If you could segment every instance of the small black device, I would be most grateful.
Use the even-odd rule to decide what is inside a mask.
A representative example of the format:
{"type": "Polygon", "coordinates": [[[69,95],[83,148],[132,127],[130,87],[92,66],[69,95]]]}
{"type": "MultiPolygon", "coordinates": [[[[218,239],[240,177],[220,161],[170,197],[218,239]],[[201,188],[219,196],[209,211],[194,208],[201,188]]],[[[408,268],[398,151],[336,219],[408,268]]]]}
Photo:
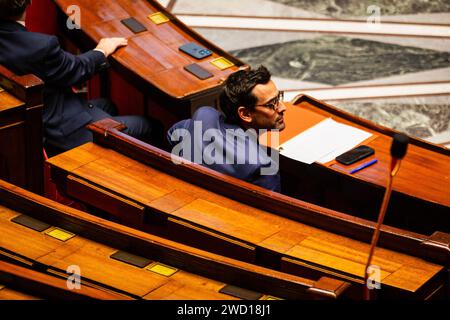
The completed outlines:
{"type": "Polygon", "coordinates": [[[188,54],[193,57],[197,59],[201,59],[206,57],[212,55],[212,52],[209,50],[193,42],[191,42],[183,45],[179,47],[179,50],[188,54]]]}
{"type": "Polygon", "coordinates": [[[194,75],[198,78],[202,80],[212,77],[214,75],[199,65],[195,63],[192,64],[184,66],[184,69],[194,75]]]}
{"type": "Polygon", "coordinates": [[[139,33],[147,30],[147,28],[134,18],[132,17],[129,18],[121,20],[121,22],[133,32],[135,33],[139,33]]]}
{"type": "Polygon", "coordinates": [[[365,145],[362,145],[344,153],[337,157],[336,156],[336,161],[345,165],[349,165],[354,163],[369,156],[374,154],[374,149],[370,147],[365,145]]]}

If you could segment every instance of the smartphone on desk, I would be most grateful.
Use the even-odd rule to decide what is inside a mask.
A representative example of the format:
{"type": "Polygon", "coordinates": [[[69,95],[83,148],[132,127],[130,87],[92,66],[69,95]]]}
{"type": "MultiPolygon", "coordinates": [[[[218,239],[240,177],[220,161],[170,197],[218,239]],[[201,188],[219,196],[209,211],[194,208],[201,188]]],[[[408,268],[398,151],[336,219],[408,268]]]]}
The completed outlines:
{"type": "Polygon", "coordinates": [[[213,53],[209,50],[193,42],[190,42],[179,47],[179,50],[190,55],[191,56],[197,59],[201,59],[209,56],[213,53]]]}
{"type": "Polygon", "coordinates": [[[213,77],[213,74],[203,68],[199,65],[195,63],[188,65],[183,67],[184,69],[194,75],[198,78],[202,80],[209,79],[207,78],[213,77]]]}
{"type": "Polygon", "coordinates": [[[362,145],[344,153],[337,157],[336,156],[336,161],[345,165],[349,165],[368,157],[374,154],[374,149],[366,145],[362,145]]]}
{"type": "Polygon", "coordinates": [[[122,25],[123,24],[133,32],[135,33],[139,33],[147,30],[147,28],[134,18],[132,17],[129,18],[121,20],[122,25]]]}

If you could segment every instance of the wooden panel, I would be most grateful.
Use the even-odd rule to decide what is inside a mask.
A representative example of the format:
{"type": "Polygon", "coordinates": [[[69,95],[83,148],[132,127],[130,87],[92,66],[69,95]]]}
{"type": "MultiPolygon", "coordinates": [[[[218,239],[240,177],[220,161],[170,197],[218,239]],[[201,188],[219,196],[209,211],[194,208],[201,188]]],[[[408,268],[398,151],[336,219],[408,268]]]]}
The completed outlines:
{"type": "MultiPolygon", "coordinates": [[[[102,272],[102,261],[106,256],[110,264],[110,251],[114,248],[153,259],[161,263],[180,269],[180,270],[168,278],[168,283],[175,280],[181,283],[173,284],[177,288],[184,288],[177,295],[182,295],[196,291],[189,288],[194,285],[202,289],[200,294],[203,298],[206,290],[211,290],[211,296],[216,296],[218,286],[226,283],[277,296],[296,299],[300,297],[315,297],[336,298],[343,293],[335,288],[345,286],[344,282],[336,282],[334,287],[324,287],[314,281],[221,256],[158,237],[72,209],[13,186],[0,180],[0,197],[5,205],[19,208],[32,217],[54,225],[76,234],[74,238],[70,239],[49,254],[42,256],[38,265],[41,271],[47,263],[60,268],[53,267],[48,271],[67,278],[65,271],[66,264],[74,264],[82,267],[82,273],[84,269],[81,264],[86,265],[92,279],[82,274],[82,280],[89,284],[95,281],[98,288],[101,283],[100,278],[96,278],[96,272],[102,272]],[[323,289],[319,292],[307,291],[317,285],[323,289]],[[99,270],[91,270],[94,263],[99,270]],[[204,277],[210,277],[218,281],[213,281],[204,277]],[[97,247],[97,240],[103,243],[97,247]],[[182,270],[189,270],[189,274],[182,270]]],[[[11,214],[12,210],[4,208],[0,213],[5,217],[11,214]]],[[[113,259],[114,268],[122,262],[113,259]]],[[[141,272],[143,269],[125,265],[141,272]]],[[[28,261],[27,265],[31,265],[33,261],[28,261]]],[[[119,280],[107,280],[111,283],[119,280]]],[[[32,241],[39,242],[35,237],[32,241]]],[[[168,285],[169,292],[172,286],[168,285]]]]}
{"type": "Polygon", "coordinates": [[[169,283],[157,289],[142,298],[149,300],[192,300],[193,296],[197,297],[201,300],[239,300],[233,297],[213,291],[209,291],[193,286],[183,285],[182,283],[171,281],[169,283]]]}
{"type": "MultiPolygon", "coordinates": [[[[331,254],[335,257],[346,260],[361,264],[365,264],[367,257],[367,253],[362,250],[357,250],[351,247],[347,246],[343,246],[335,242],[328,242],[323,240],[325,239],[320,239],[312,237],[309,237],[299,243],[301,248],[295,248],[292,250],[303,250],[308,249],[325,254],[331,254]]],[[[373,265],[377,265],[383,270],[390,273],[394,272],[401,267],[401,263],[397,262],[391,261],[391,259],[384,259],[379,256],[375,259],[373,259],[373,265]]],[[[294,254],[291,255],[295,256],[294,254]]]]}
{"type": "MultiPolygon", "coordinates": [[[[286,129],[279,134],[281,144],[324,119],[330,117],[339,122],[359,128],[375,135],[363,143],[375,148],[375,155],[371,158],[379,160],[377,164],[352,175],[347,173],[361,164],[359,163],[349,166],[342,165],[333,160],[325,164],[304,165],[291,159],[281,159],[282,180],[287,194],[316,204],[374,220],[379,207],[390,170],[390,147],[394,131],[356,117],[310,97],[303,95],[294,100],[295,105],[286,102],[287,109],[285,113],[286,129]]],[[[385,223],[412,231],[428,234],[437,230],[448,232],[450,228],[448,216],[450,212],[450,185],[448,172],[450,172],[449,150],[417,139],[411,138],[406,157],[402,161],[400,170],[393,182],[393,192],[385,223]],[[425,217],[421,214],[425,211],[430,213],[425,217]]]]}
{"type": "Polygon", "coordinates": [[[23,142],[25,138],[25,124],[23,115],[25,103],[19,100],[5,90],[0,93],[0,178],[11,182],[21,186],[26,186],[27,184],[25,155],[26,149],[26,144],[23,142]]]}
{"type": "MultiPolygon", "coordinates": [[[[237,211],[247,210],[259,214],[265,211],[313,226],[348,236],[365,242],[369,241],[375,227],[374,223],[368,220],[326,208],[277,193],[265,189],[192,163],[184,163],[178,166],[172,162],[170,154],[154,147],[135,140],[115,129],[117,122],[111,121],[92,124],[90,128],[94,134],[94,140],[100,144],[130,157],[168,174],[164,181],[177,186],[184,182],[183,191],[187,190],[197,198],[213,197],[215,203],[232,202],[237,211]]],[[[431,241],[428,232],[419,233],[393,227],[384,224],[381,229],[380,245],[396,250],[444,264],[448,263],[447,254],[449,244],[446,240],[431,241]]],[[[314,183],[319,184],[327,182],[331,177],[330,185],[335,182],[325,169],[321,171],[323,175],[300,177],[295,167],[288,178],[292,181],[303,180],[305,193],[314,194],[316,189],[310,190],[314,183]]],[[[357,187],[348,192],[354,198],[359,195],[358,190],[365,188],[366,184],[357,183],[357,187]]],[[[373,215],[376,213],[368,207],[366,197],[362,197],[358,200],[364,205],[364,209],[373,215]]],[[[441,226],[441,222],[427,219],[433,223],[428,224],[420,223],[431,229],[441,226]]],[[[322,193],[328,189],[318,185],[317,192],[322,193]]],[[[405,213],[415,209],[407,208],[402,208],[405,213]]],[[[346,204],[353,207],[354,200],[346,204]]],[[[336,190],[330,188],[331,194],[335,194],[336,190]]],[[[318,165],[308,166],[317,169],[318,165]]],[[[428,212],[427,218],[434,213],[428,212]]],[[[417,215],[418,219],[424,215],[417,215]]],[[[375,192],[370,192],[371,197],[375,192]]]]}
{"type": "Polygon", "coordinates": [[[65,153],[60,154],[56,157],[52,157],[49,161],[64,170],[68,171],[72,171],[81,166],[98,159],[102,156],[95,152],[96,148],[92,148],[92,144],[86,144],[79,147],[71,150],[75,153],[73,155],[69,156],[65,153]]]}
{"type": "MultiPolygon", "coordinates": [[[[78,265],[82,272],[82,276],[85,280],[89,279],[124,291],[139,296],[143,296],[167,282],[166,278],[142,269],[127,264],[116,260],[110,259],[109,256],[118,250],[84,239],[82,240],[78,239],[78,241],[83,243],[80,249],[66,256],[64,247],[38,259],[39,262],[47,264],[54,268],[65,271],[69,265],[78,265]]],[[[68,243],[76,239],[70,239],[68,243]]]]}
{"type": "MultiPolygon", "coordinates": [[[[27,234],[18,231],[14,224],[6,219],[14,216],[14,212],[0,206],[1,217],[0,228],[2,235],[0,246],[6,249],[17,253],[64,272],[71,265],[76,265],[80,267],[83,279],[89,282],[94,282],[109,286],[139,296],[143,296],[167,282],[169,278],[109,258],[111,254],[118,250],[82,238],[78,236],[65,242],[58,241],[35,231],[27,234]],[[60,244],[45,250],[47,242],[60,244]],[[32,245],[24,243],[31,241],[32,245]]],[[[178,286],[197,285],[204,288],[200,290],[206,296],[208,290],[215,289],[222,284],[180,271],[170,278],[179,282],[178,286]]],[[[194,292],[187,289],[179,292],[194,292]]]]}
{"type": "Polygon", "coordinates": [[[319,292],[332,297],[336,297],[340,296],[342,292],[343,292],[349,288],[349,284],[348,283],[344,283],[336,279],[326,277],[322,277],[317,281],[316,281],[315,285],[308,290],[311,292],[319,292]]]}
{"type": "Polygon", "coordinates": [[[384,284],[389,285],[396,287],[401,287],[411,292],[415,292],[421,288],[422,284],[421,285],[422,280],[427,278],[431,279],[435,275],[434,270],[424,269],[412,266],[406,267],[403,266],[395,272],[385,278],[383,281],[384,284]]]}
{"type": "Polygon", "coordinates": [[[159,173],[135,161],[131,161],[125,157],[110,150],[102,149],[98,149],[93,143],[88,143],[73,150],[74,154],[69,156],[66,152],[50,159],[49,162],[67,171],[72,172],[76,175],[85,177],[87,181],[103,180],[101,185],[110,190],[134,199],[138,202],[146,204],[173,191],[169,185],[165,184],[159,173]],[[139,179],[131,179],[135,172],[143,172],[139,179]],[[120,176],[122,180],[118,183],[116,178],[110,178],[120,176]],[[111,157],[104,157],[104,152],[111,157]]]}
{"type": "MultiPolygon", "coordinates": [[[[356,276],[360,277],[364,276],[365,261],[356,261],[351,259],[347,259],[339,256],[334,253],[328,253],[315,250],[307,247],[296,246],[288,252],[287,255],[295,257],[305,261],[311,262],[326,268],[332,269],[336,272],[342,272],[356,276]]],[[[381,281],[391,273],[383,270],[384,264],[381,267],[381,281]]]]}
{"type": "MultiPolygon", "coordinates": [[[[138,268],[110,258],[111,254],[117,250],[77,236],[65,242],[58,241],[35,231],[33,238],[17,231],[13,223],[8,221],[9,217],[14,216],[14,212],[0,206],[1,211],[0,232],[11,242],[1,241],[0,246],[6,249],[28,257],[54,269],[64,275],[67,268],[72,265],[78,266],[81,271],[82,282],[98,284],[120,290],[138,296],[143,296],[155,289],[160,287],[169,281],[175,282],[176,286],[180,288],[179,293],[174,293],[180,297],[184,294],[191,294],[191,298],[195,297],[201,299],[207,296],[217,299],[226,299],[215,292],[224,284],[181,271],[169,278],[144,269],[138,268]],[[60,244],[47,251],[35,249],[44,247],[47,239],[60,244]],[[195,294],[195,286],[199,287],[199,294],[195,294]],[[22,241],[31,241],[32,245],[27,245],[22,241]]],[[[29,279],[32,281],[37,279],[29,279]]]]}
{"type": "Polygon", "coordinates": [[[208,228],[232,235],[239,239],[252,242],[257,243],[279,231],[279,226],[268,223],[259,217],[254,217],[241,212],[236,211],[229,207],[224,207],[209,201],[198,199],[176,211],[173,214],[184,219],[193,221],[208,228]]]}
{"type": "MultiPolygon", "coordinates": [[[[331,243],[325,243],[316,239],[309,237],[291,249],[286,255],[297,258],[306,263],[310,263],[328,269],[330,274],[335,274],[340,271],[344,271],[348,275],[361,279],[364,277],[364,270],[368,252],[363,252],[331,243]]],[[[380,255],[372,260],[372,265],[379,267],[381,272],[380,277],[383,284],[404,289],[408,291],[415,292],[421,288],[420,283],[424,283],[436,275],[440,269],[440,266],[429,264],[419,260],[415,263],[411,261],[411,257],[396,254],[394,258],[392,252],[381,252],[382,259],[380,255]]],[[[283,270],[287,270],[295,265],[296,261],[284,259],[284,265],[283,270]]]]}
{"type": "Polygon", "coordinates": [[[236,71],[243,63],[212,44],[185,26],[155,1],[143,1],[120,0],[111,5],[110,1],[103,0],[94,2],[83,0],[70,1],[64,0],[56,0],[56,4],[64,12],[68,5],[79,5],[82,12],[86,12],[82,17],[81,27],[83,32],[96,42],[103,37],[119,36],[129,38],[129,46],[120,49],[112,55],[113,59],[119,63],[121,67],[125,69],[160,91],[176,99],[185,99],[203,92],[216,89],[222,79],[226,78],[229,74],[236,71]],[[205,58],[205,62],[221,56],[225,56],[238,65],[225,70],[220,70],[205,63],[204,64],[215,76],[206,80],[200,80],[183,70],[183,66],[197,61],[196,59],[179,51],[178,47],[184,43],[194,40],[213,52],[212,56],[205,58]],[[132,16],[148,29],[143,32],[134,34],[121,24],[120,20],[132,16]],[[148,14],[162,11],[170,18],[169,22],[157,26],[147,18],[148,14]]]}
{"type": "Polygon", "coordinates": [[[202,300],[238,300],[235,298],[218,292],[225,284],[200,277],[195,277],[185,272],[179,271],[169,278],[171,279],[164,285],[143,297],[150,300],[156,299],[177,300],[190,300],[194,296],[202,300]]]}
{"type": "Polygon", "coordinates": [[[21,292],[8,288],[2,288],[4,289],[0,289],[0,300],[39,300],[39,298],[25,293],[21,292]]]}
{"type": "Polygon", "coordinates": [[[133,179],[133,174],[137,171],[142,168],[142,164],[128,165],[126,167],[118,165],[112,158],[111,160],[103,158],[89,163],[73,171],[74,174],[85,177],[89,180],[93,181],[100,178],[112,177],[103,181],[102,185],[109,189],[122,194],[130,196],[138,193],[139,197],[129,197],[145,204],[155,199],[163,196],[173,191],[173,189],[165,185],[160,174],[150,169],[144,171],[140,170],[143,174],[139,176],[139,179],[133,179]],[[114,178],[118,176],[120,177],[120,183],[114,178]]]}
{"type": "Polygon", "coordinates": [[[1,112],[14,108],[19,107],[24,105],[24,102],[19,100],[10,94],[6,91],[1,91],[0,94],[0,112],[1,112]]]}
{"type": "Polygon", "coordinates": [[[190,203],[196,199],[195,195],[181,190],[176,190],[172,192],[151,202],[150,201],[150,206],[155,209],[165,212],[170,213],[175,211],[181,208],[190,203]]]}
{"type": "Polygon", "coordinates": [[[11,123],[0,128],[0,159],[2,159],[4,169],[0,171],[0,178],[20,186],[27,186],[27,176],[26,174],[27,170],[26,151],[27,146],[24,142],[26,137],[25,122],[20,120],[19,122],[11,123]]]}
{"type": "MultiPolygon", "coordinates": [[[[450,186],[449,177],[446,173],[450,173],[450,162],[448,156],[410,143],[406,157],[402,162],[401,168],[394,181],[394,190],[420,198],[450,206],[450,186]]],[[[322,118],[330,117],[337,121],[363,130],[373,134],[377,137],[366,144],[375,149],[375,155],[378,160],[377,164],[359,172],[351,176],[385,187],[390,168],[390,147],[392,138],[366,126],[325,111],[320,108],[323,104],[317,100],[301,99],[294,106],[286,102],[285,122],[288,129],[280,132],[280,144],[297,135],[322,118]],[[305,123],[304,119],[315,118],[310,122],[305,123]]],[[[347,173],[352,169],[360,164],[345,166],[338,164],[335,160],[324,165],[340,172],[347,173]]]]}
{"type": "Polygon", "coordinates": [[[62,242],[37,232],[33,230],[9,221],[11,219],[20,214],[19,213],[0,207],[1,220],[0,227],[0,247],[12,252],[26,257],[33,260],[39,257],[49,253],[61,246],[62,242]]]}
{"type": "Polygon", "coordinates": [[[284,229],[282,230],[261,242],[260,245],[265,248],[279,252],[284,253],[288,251],[297,244],[304,240],[309,235],[292,230],[288,230],[284,229]]]}
{"type": "Polygon", "coordinates": [[[0,261],[0,278],[2,281],[16,290],[49,299],[94,299],[110,300],[127,299],[127,297],[84,285],[75,290],[68,289],[67,281],[58,277],[55,277],[46,273],[33,270],[9,263],[0,261]]]}
{"type": "MultiPolygon", "coordinates": [[[[153,204],[160,210],[169,217],[169,221],[181,220],[178,225],[187,224],[193,227],[173,231],[182,242],[198,235],[196,246],[206,248],[212,243],[201,240],[205,231],[212,232],[230,239],[235,239],[259,250],[263,249],[270,264],[276,266],[290,260],[301,259],[319,268],[316,276],[327,274],[341,275],[357,283],[361,282],[365,263],[369,248],[368,244],[341,236],[246,205],[198,187],[150,167],[136,164],[134,160],[128,159],[109,150],[102,161],[104,166],[94,174],[86,174],[81,170],[84,165],[75,170],[79,176],[99,185],[114,186],[115,191],[120,192],[118,186],[138,184],[139,188],[134,188],[132,192],[124,190],[124,194],[131,199],[145,199],[145,188],[153,188],[156,182],[146,178],[148,172],[158,177],[159,185],[177,190],[149,203],[149,210],[153,204]],[[167,204],[168,196],[178,199],[173,206],[167,204]],[[118,173],[114,159],[119,159],[121,169],[118,173]],[[125,175],[123,171],[134,168],[125,175]]],[[[381,267],[383,280],[394,273],[396,277],[405,277],[410,272],[418,274],[417,281],[424,284],[441,271],[442,267],[411,256],[404,255],[391,250],[377,249],[373,263],[381,267]],[[417,272],[417,264],[421,266],[428,274],[417,272]]],[[[411,290],[411,284],[405,284],[400,281],[392,281],[401,290],[411,290]]],[[[98,155],[104,148],[92,144],[88,147],[98,155]]],[[[167,223],[168,233],[174,228],[173,224],[167,223]]],[[[65,153],[65,158],[69,159],[72,151],[65,153]]]]}
{"type": "Polygon", "coordinates": [[[3,88],[0,91],[0,177],[15,184],[38,193],[43,193],[43,179],[42,124],[42,100],[43,82],[33,75],[18,76],[7,69],[0,65],[0,86],[3,88]]]}
{"type": "Polygon", "coordinates": [[[252,262],[255,260],[255,247],[238,239],[231,238],[223,234],[221,230],[209,229],[184,221],[178,219],[168,218],[167,229],[167,233],[173,240],[182,242],[196,247],[200,247],[205,250],[228,256],[240,260],[252,262]]]}
{"type": "Polygon", "coordinates": [[[127,221],[132,225],[141,225],[143,221],[145,208],[137,203],[116,195],[101,188],[93,185],[81,179],[72,176],[68,176],[66,185],[67,189],[67,195],[80,199],[85,199],[92,205],[107,211],[121,220],[127,221]]]}

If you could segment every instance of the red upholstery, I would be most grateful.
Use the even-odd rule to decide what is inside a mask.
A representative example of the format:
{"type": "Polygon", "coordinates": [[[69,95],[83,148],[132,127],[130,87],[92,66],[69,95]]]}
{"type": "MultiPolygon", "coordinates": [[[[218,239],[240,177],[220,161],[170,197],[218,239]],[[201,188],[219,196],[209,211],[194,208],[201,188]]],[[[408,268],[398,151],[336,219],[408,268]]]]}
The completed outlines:
{"type": "Polygon", "coordinates": [[[44,33],[52,35],[57,35],[57,12],[56,7],[52,0],[33,0],[31,5],[27,8],[26,17],[26,26],[29,31],[44,33]]]}

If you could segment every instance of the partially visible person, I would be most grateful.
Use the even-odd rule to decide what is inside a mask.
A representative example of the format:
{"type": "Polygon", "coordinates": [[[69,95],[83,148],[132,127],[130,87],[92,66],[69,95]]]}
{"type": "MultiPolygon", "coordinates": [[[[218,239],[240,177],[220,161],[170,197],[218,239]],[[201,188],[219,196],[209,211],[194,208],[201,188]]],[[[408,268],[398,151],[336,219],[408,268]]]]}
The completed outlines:
{"type": "Polygon", "coordinates": [[[241,70],[230,75],[225,82],[220,101],[222,112],[207,106],[199,108],[194,114],[192,118],[181,121],[177,123],[169,129],[167,137],[174,154],[231,176],[242,179],[270,190],[280,192],[280,177],[278,167],[277,158],[268,155],[266,148],[259,145],[258,135],[267,130],[282,131],[285,127],[283,116],[286,108],[283,102],[283,92],[278,90],[271,78],[271,74],[263,65],[255,70],[241,70]]]}
{"type": "Polygon", "coordinates": [[[43,114],[44,136],[44,145],[50,155],[65,151],[92,140],[92,133],[84,127],[90,123],[106,118],[111,118],[124,124],[127,128],[124,132],[141,140],[149,141],[152,125],[148,120],[140,116],[117,116],[117,111],[114,105],[106,99],[99,99],[88,101],[73,92],[72,87],[84,82],[108,66],[107,57],[115,51],[118,47],[127,45],[127,40],[123,38],[102,38],[94,49],[79,55],[74,55],[63,50],[60,46],[56,37],[27,31],[25,24],[26,7],[32,2],[28,0],[0,0],[0,64],[4,66],[17,74],[33,74],[44,81],[44,107],[43,114]]]}

